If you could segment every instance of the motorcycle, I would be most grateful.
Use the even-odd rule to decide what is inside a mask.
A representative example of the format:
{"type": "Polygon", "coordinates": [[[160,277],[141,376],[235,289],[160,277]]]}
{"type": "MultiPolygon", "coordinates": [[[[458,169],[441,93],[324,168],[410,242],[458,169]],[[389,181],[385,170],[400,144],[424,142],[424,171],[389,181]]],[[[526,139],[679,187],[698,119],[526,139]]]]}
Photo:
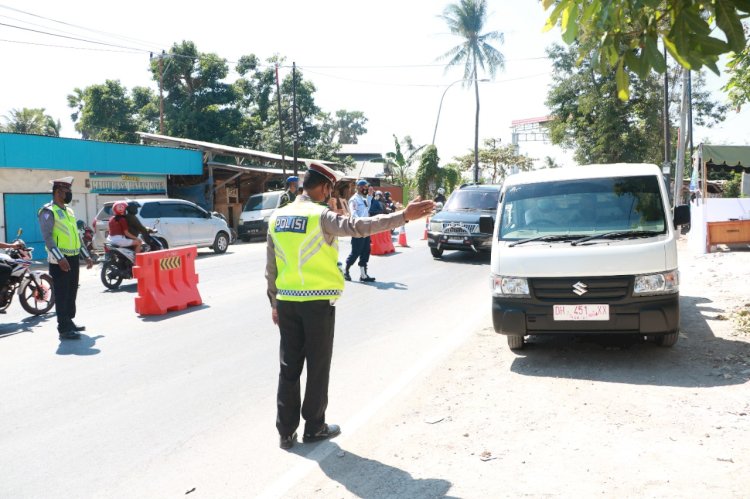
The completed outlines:
{"type": "MultiPolygon", "coordinates": [[[[101,271],[101,280],[104,286],[111,290],[118,289],[124,279],[132,279],[133,275],[132,270],[135,263],[135,251],[130,247],[123,247],[117,246],[107,241],[104,246],[105,253],[101,271]]],[[[166,248],[155,229],[148,237],[138,236],[143,242],[142,246],[143,252],[158,251],[166,248]]]]}
{"type": "MultiPolygon", "coordinates": [[[[86,225],[83,220],[77,220],[77,225],[81,241],[87,250],[92,260],[96,263],[98,259],[95,253],[93,241],[94,239],[94,232],[92,228],[86,225]]],[[[81,260],[85,259],[82,252],[81,254],[81,260]]]]}
{"type": "Polygon", "coordinates": [[[21,305],[28,313],[35,315],[45,314],[51,310],[55,302],[52,277],[47,273],[42,271],[32,271],[28,269],[32,264],[39,263],[32,260],[33,248],[28,248],[20,237],[23,230],[19,229],[15,242],[21,243],[21,248],[11,248],[0,252],[0,259],[11,265],[11,273],[8,281],[0,290],[0,312],[5,311],[11,304],[14,293],[18,294],[21,305]]]}

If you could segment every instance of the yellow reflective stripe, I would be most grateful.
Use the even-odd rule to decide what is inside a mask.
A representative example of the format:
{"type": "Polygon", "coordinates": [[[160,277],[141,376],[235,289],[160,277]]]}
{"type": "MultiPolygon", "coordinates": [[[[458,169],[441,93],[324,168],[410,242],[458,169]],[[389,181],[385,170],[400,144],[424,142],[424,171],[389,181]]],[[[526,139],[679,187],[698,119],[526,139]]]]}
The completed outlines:
{"type": "Polygon", "coordinates": [[[287,264],[287,260],[282,248],[279,242],[275,236],[275,233],[271,232],[270,234],[272,239],[274,243],[274,246],[275,256],[285,264],[287,264]]]}
{"type": "Polygon", "coordinates": [[[314,256],[316,255],[325,242],[321,234],[321,237],[317,241],[316,245],[311,249],[304,255],[300,255],[300,261],[299,266],[302,267],[306,263],[314,256]]]}

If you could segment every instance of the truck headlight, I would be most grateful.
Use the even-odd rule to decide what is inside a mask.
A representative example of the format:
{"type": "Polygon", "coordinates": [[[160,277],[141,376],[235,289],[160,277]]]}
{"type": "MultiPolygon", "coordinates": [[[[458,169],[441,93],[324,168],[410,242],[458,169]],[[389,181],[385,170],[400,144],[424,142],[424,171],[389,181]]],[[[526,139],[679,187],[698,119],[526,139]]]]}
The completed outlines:
{"type": "Polygon", "coordinates": [[[441,232],[442,230],[442,222],[430,222],[429,229],[432,232],[441,232]]]}
{"type": "Polygon", "coordinates": [[[679,275],[677,269],[669,272],[640,275],[635,277],[633,294],[637,296],[665,294],[673,294],[679,292],[679,275]]]}
{"type": "Polygon", "coordinates": [[[491,287],[493,296],[501,297],[507,297],[526,298],[530,296],[528,286],[528,282],[526,278],[491,275],[491,287]]]}

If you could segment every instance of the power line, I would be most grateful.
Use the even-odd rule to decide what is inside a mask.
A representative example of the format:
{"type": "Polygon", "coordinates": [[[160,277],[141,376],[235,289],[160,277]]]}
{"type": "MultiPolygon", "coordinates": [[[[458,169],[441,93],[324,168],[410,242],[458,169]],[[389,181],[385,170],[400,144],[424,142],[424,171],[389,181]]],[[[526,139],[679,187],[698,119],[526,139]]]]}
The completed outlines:
{"type": "Polygon", "coordinates": [[[130,47],[104,42],[95,41],[76,37],[52,33],[34,29],[4,23],[0,23],[0,26],[4,26],[21,30],[33,32],[51,36],[89,43],[131,50],[149,53],[149,50],[130,47]]]}
{"type": "Polygon", "coordinates": [[[132,50],[119,50],[102,48],[86,47],[67,46],[63,45],[47,44],[35,42],[22,41],[18,40],[0,39],[0,42],[5,42],[10,43],[31,45],[55,48],[72,49],[78,50],[99,51],[106,52],[125,53],[141,55],[143,54],[140,51],[136,52],[132,50]]]}

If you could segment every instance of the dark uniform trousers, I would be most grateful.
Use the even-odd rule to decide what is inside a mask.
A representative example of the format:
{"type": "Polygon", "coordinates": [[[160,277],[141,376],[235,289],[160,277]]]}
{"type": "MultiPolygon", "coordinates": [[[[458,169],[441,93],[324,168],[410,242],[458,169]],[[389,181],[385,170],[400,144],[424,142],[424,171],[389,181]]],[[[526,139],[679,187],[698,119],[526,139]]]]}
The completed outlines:
{"type": "Polygon", "coordinates": [[[72,322],[76,314],[76,300],[79,283],[79,268],[80,258],[77,256],[73,257],[66,257],[71,269],[67,272],[62,271],[58,264],[49,263],[49,273],[53,280],[53,284],[55,300],[55,307],[58,325],[58,332],[69,331],[72,327],[72,322]]]}
{"type": "Polygon", "coordinates": [[[323,427],[328,400],[329,377],[334,334],[335,308],[328,300],[297,302],[278,300],[277,306],[280,334],[280,369],[277,398],[277,428],[280,435],[285,436],[293,434],[299,426],[300,412],[305,421],[305,433],[315,433],[323,427]],[[307,365],[307,379],[303,404],[300,400],[300,378],[305,361],[307,365]]]}
{"type": "Polygon", "coordinates": [[[346,261],[346,266],[349,267],[353,266],[355,262],[359,259],[359,267],[366,267],[369,261],[371,246],[371,239],[368,235],[368,237],[359,238],[351,237],[351,252],[346,261]]]}

